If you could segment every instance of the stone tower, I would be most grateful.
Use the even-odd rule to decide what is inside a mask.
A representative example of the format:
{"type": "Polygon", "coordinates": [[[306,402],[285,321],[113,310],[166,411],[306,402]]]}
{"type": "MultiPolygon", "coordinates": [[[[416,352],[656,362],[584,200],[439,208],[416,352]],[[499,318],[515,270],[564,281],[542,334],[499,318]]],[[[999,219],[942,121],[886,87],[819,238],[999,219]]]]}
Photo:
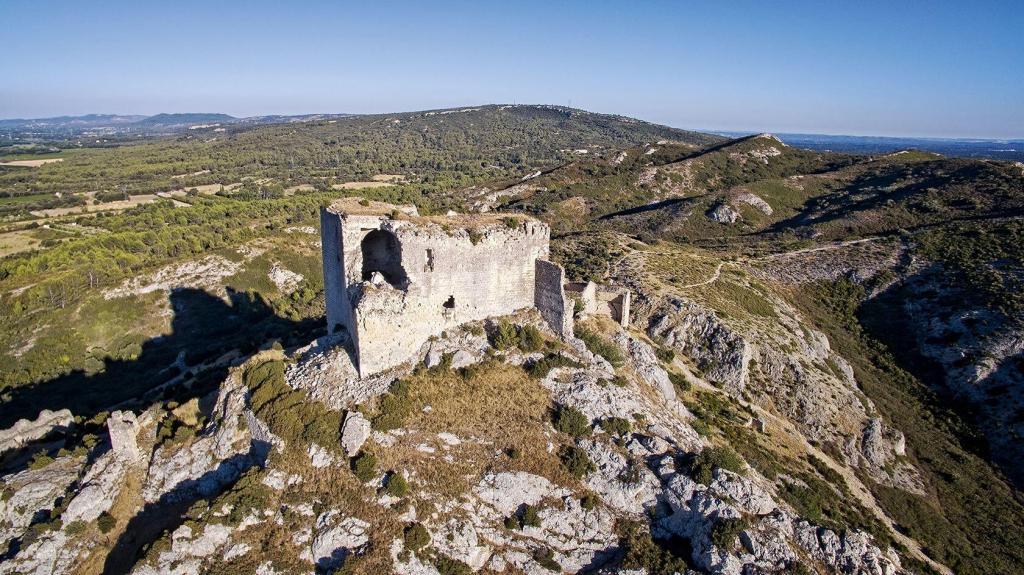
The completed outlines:
{"type": "Polygon", "coordinates": [[[415,208],[349,198],[340,200],[321,210],[321,226],[325,292],[329,332],[346,331],[361,378],[408,361],[430,337],[467,322],[509,314],[524,308],[536,307],[557,333],[571,336],[571,304],[563,289],[564,273],[561,267],[548,261],[550,234],[547,224],[523,215],[475,214],[424,217],[417,215],[415,208]]]}

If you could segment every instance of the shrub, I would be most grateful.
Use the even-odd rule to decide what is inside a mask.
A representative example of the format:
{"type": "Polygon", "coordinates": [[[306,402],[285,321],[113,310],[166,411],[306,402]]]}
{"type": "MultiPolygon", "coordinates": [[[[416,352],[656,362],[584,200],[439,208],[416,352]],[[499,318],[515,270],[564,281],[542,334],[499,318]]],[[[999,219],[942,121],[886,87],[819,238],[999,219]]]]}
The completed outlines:
{"type": "Polygon", "coordinates": [[[699,483],[707,484],[711,482],[714,469],[720,468],[737,473],[742,473],[745,467],[744,462],[734,450],[726,445],[722,447],[710,447],[706,448],[694,457],[690,465],[691,476],[699,483]]]}
{"type": "Polygon", "coordinates": [[[579,367],[579,363],[556,353],[547,353],[544,357],[524,365],[524,368],[529,376],[536,379],[541,379],[547,376],[550,371],[559,367],[579,367]]]}
{"type": "Polygon", "coordinates": [[[590,420],[580,411],[571,407],[562,405],[555,413],[554,418],[554,426],[556,430],[570,435],[575,438],[589,436],[591,433],[591,427],[590,420]]]}
{"type": "Polygon", "coordinates": [[[692,387],[691,383],[684,375],[676,373],[672,371],[668,371],[668,376],[671,382],[679,391],[683,392],[690,391],[692,387]]]}
{"type": "Polygon", "coordinates": [[[599,502],[599,498],[595,494],[591,493],[586,493],[580,500],[581,508],[587,511],[591,510],[595,508],[599,502]]]}
{"type": "Polygon", "coordinates": [[[619,417],[609,417],[602,420],[599,424],[602,429],[607,433],[614,436],[621,436],[631,432],[631,423],[627,419],[619,417]]]}
{"type": "Polygon", "coordinates": [[[391,384],[389,392],[381,397],[378,409],[378,414],[372,418],[371,425],[375,430],[386,431],[401,427],[408,415],[412,410],[412,400],[410,396],[410,385],[407,380],[399,379],[391,384]]]}
{"type": "Polygon", "coordinates": [[[655,347],[655,354],[658,360],[664,363],[670,363],[674,360],[675,354],[674,350],[667,348],[659,347],[655,347]]]}
{"type": "Polygon", "coordinates": [[[352,469],[357,478],[364,483],[369,481],[374,478],[377,461],[375,456],[369,452],[364,452],[352,459],[352,469]]]}
{"type": "Polygon", "coordinates": [[[535,550],[533,555],[534,560],[542,567],[550,571],[558,573],[562,573],[562,567],[558,562],[554,560],[553,552],[550,548],[542,547],[535,550]]]}
{"type": "Polygon", "coordinates": [[[564,446],[560,452],[560,459],[563,465],[573,477],[580,479],[595,469],[593,464],[584,450],[574,446],[564,446]]]}
{"type": "Polygon", "coordinates": [[[259,511],[268,507],[270,503],[271,495],[270,488],[262,483],[262,474],[259,468],[251,468],[243,474],[227,492],[218,499],[218,503],[222,503],[232,508],[227,518],[228,524],[237,525],[252,511],[259,511]]]}
{"type": "Polygon", "coordinates": [[[71,536],[76,536],[81,534],[85,531],[86,527],[86,523],[80,520],[76,520],[69,523],[65,528],[66,533],[71,536]]]}
{"type": "Polygon", "coordinates": [[[35,454],[28,465],[30,469],[37,470],[45,467],[54,462],[54,458],[49,455],[46,452],[42,451],[35,454]]]}
{"type": "Polygon", "coordinates": [[[504,217],[502,220],[507,229],[515,229],[519,227],[519,220],[514,217],[504,217]]]}
{"type": "Polygon", "coordinates": [[[621,567],[628,570],[643,569],[652,574],[687,573],[688,565],[685,559],[677,556],[661,546],[652,538],[650,532],[643,528],[637,523],[628,523],[625,528],[625,534],[620,541],[620,545],[624,551],[621,567]]]}
{"type": "Polygon", "coordinates": [[[590,352],[605,358],[613,367],[619,367],[624,363],[625,359],[620,348],[609,340],[598,334],[583,327],[576,327],[575,332],[576,336],[583,341],[587,348],[590,352]]]}
{"type": "Polygon", "coordinates": [[[97,525],[100,531],[105,534],[108,533],[116,527],[117,521],[109,512],[102,512],[97,519],[97,525]]]}
{"type": "Polygon", "coordinates": [[[284,361],[268,361],[247,369],[243,378],[250,391],[250,405],[258,417],[267,423],[272,432],[289,442],[300,444],[316,443],[331,449],[338,449],[341,424],[341,413],[327,408],[323,404],[309,399],[305,393],[291,388],[284,379],[284,361]]]}
{"type": "Polygon", "coordinates": [[[467,564],[459,560],[453,559],[443,555],[437,557],[433,562],[434,566],[441,575],[472,575],[473,571],[467,564]]]}
{"type": "Polygon", "coordinates": [[[544,339],[539,330],[534,325],[525,325],[520,328],[518,334],[518,346],[523,351],[529,353],[540,351],[544,345],[544,339]]]}
{"type": "Polygon", "coordinates": [[[718,520],[711,529],[710,539],[714,545],[724,550],[728,551],[732,549],[739,534],[749,527],[748,520],[742,518],[723,518],[718,520]]]}
{"type": "Polygon", "coordinates": [[[510,516],[505,518],[504,523],[505,528],[511,530],[518,530],[522,528],[522,523],[519,517],[515,515],[510,516]]]}
{"type": "Polygon", "coordinates": [[[404,529],[403,538],[405,548],[416,553],[431,543],[431,537],[427,529],[422,524],[416,523],[408,526],[404,529]]]}
{"type": "Polygon", "coordinates": [[[514,325],[504,320],[498,322],[492,338],[492,345],[495,349],[502,350],[510,349],[518,344],[518,335],[514,325]]]}
{"type": "Polygon", "coordinates": [[[525,505],[522,511],[521,520],[523,526],[540,527],[542,523],[538,509],[531,505],[525,505]]]}
{"type": "Polygon", "coordinates": [[[401,473],[394,472],[390,472],[384,489],[387,494],[397,497],[403,497],[408,493],[409,487],[408,482],[401,473]]]}

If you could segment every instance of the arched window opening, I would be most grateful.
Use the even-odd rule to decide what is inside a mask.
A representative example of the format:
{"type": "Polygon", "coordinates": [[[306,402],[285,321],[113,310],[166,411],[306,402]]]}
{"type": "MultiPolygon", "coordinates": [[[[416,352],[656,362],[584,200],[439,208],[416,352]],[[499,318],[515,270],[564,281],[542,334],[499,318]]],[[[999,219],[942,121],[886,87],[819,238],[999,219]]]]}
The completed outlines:
{"type": "Polygon", "coordinates": [[[396,236],[389,232],[381,230],[374,230],[367,234],[361,242],[362,256],[362,279],[366,281],[370,280],[374,272],[379,272],[389,284],[399,289],[404,289],[408,283],[408,279],[401,262],[401,246],[396,236]]]}

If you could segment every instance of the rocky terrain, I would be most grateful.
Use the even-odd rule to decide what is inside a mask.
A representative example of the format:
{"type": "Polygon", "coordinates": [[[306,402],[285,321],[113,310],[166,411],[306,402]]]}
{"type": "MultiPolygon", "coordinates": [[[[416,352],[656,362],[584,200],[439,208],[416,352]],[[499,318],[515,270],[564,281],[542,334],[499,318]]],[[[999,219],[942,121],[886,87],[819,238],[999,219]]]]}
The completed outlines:
{"type": "MultiPolygon", "coordinates": [[[[728,141],[646,126],[630,134],[628,120],[552,110],[531,110],[562,127],[585,121],[585,136],[618,130],[615,142],[570,136],[549,143],[564,164],[504,162],[497,178],[469,175],[456,187],[360,190],[376,199],[421,202],[420,208],[529,213],[552,225],[552,254],[573,281],[592,279],[633,292],[630,328],[596,317],[576,317],[578,339],[560,340],[532,311],[465,325],[425,344],[411,364],[360,380],[341,339],[324,336],[316,222],[321,191],[275,199],[200,198],[190,207],[156,206],[91,222],[96,238],[67,238],[47,252],[6,258],[0,270],[5,327],[0,452],[0,573],[606,573],[1012,573],[1024,570],[1024,507],[1020,493],[1024,397],[1022,268],[1024,181],[1018,165],[910,152],[871,157],[793,149],[768,134],[728,141]],[[115,232],[129,247],[101,262],[132,262],[108,278],[74,254],[95,254],[115,232]],[[157,229],[177,243],[131,229],[157,229]],[[61,271],[58,282],[34,268],[61,271]]],[[[425,133],[446,121],[470,133],[480,118],[506,126],[515,119],[487,108],[401,118],[425,133]]],[[[193,173],[203,166],[181,165],[168,173],[193,173]]]]}

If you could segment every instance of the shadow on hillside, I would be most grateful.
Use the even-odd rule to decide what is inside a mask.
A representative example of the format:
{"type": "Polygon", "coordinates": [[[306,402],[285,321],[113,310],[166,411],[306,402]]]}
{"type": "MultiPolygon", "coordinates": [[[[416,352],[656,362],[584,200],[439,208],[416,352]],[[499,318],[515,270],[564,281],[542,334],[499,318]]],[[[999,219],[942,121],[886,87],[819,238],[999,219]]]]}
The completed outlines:
{"type": "Polygon", "coordinates": [[[155,401],[188,393],[192,395],[206,387],[216,386],[226,374],[227,365],[203,370],[204,365],[233,350],[247,355],[269,340],[278,339],[286,346],[303,343],[318,335],[323,323],[319,318],[294,321],[278,316],[261,296],[228,290],[228,302],[199,289],[182,288],[173,290],[169,296],[173,317],[171,334],[147,340],[136,360],[105,360],[103,370],[93,374],[76,371],[49,381],[14,389],[0,414],[0,429],[9,427],[21,418],[35,418],[42,409],[58,410],[68,408],[75,415],[89,419],[98,413],[127,402],[126,408],[144,408],[155,401]],[[146,393],[178,377],[181,383],[152,396],[146,393]]]}
{"type": "MultiPolygon", "coordinates": [[[[188,509],[201,498],[211,500],[234,484],[241,475],[254,466],[264,466],[272,445],[263,441],[253,441],[247,453],[235,455],[220,462],[217,467],[198,478],[182,481],[155,502],[146,504],[128,523],[105,560],[103,574],[121,574],[130,572],[140,557],[140,552],[165,532],[172,532],[184,523],[188,509]]],[[[199,532],[192,535],[199,536],[199,532]]]]}

